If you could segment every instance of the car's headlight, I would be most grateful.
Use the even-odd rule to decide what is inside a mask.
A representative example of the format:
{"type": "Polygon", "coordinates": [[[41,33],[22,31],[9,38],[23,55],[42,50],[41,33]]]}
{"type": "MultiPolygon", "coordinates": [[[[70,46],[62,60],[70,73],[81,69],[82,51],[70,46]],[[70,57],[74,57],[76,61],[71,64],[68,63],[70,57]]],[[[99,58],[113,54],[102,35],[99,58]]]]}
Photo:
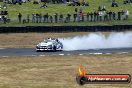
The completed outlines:
{"type": "Polygon", "coordinates": [[[36,44],[36,48],[41,46],[37,45],[36,44]]]}

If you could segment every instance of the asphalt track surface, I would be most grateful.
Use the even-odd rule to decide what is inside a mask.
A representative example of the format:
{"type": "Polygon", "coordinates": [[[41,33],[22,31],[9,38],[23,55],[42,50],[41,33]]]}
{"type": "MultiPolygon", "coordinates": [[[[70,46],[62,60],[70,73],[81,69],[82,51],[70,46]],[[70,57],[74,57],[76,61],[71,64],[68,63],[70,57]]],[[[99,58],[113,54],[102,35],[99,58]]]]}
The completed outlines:
{"type": "Polygon", "coordinates": [[[68,51],[61,51],[53,52],[49,51],[47,53],[46,51],[42,52],[36,52],[35,48],[6,48],[4,49],[0,48],[0,57],[4,57],[15,56],[43,56],[58,55],[79,55],[94,54],[117,54],[128,53],[132,53],[132,47],[130,48],[118,48],[104,49],[97,49],[83,50],[68,51]]]}

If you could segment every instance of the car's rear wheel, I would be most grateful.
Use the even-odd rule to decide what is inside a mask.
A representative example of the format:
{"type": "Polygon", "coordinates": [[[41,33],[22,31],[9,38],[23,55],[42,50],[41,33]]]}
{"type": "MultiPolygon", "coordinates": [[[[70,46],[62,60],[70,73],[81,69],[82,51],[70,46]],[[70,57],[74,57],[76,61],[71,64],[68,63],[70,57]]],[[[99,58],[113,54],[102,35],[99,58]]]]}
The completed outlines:
{"type": "Polygon", "coordinates": [[[53,49],[54,52],[56,52],[56,46],[54,46],[53,49]]]}

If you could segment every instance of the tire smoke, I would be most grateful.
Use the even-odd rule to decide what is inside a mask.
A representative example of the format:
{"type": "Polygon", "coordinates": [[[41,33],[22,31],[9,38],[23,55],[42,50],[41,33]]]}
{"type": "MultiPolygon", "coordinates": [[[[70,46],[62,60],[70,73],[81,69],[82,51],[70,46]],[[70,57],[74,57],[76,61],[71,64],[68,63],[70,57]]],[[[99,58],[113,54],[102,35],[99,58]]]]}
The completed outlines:
{"type": "Polygon", "coordinates": [[[132,47],[132,32],[128,32],[124,33],[125,32],[120,32],[118,33],[112,33],[108,35],[105,35],[101,33],[92,33],[87,35],[81,36],[72,37],[66,38],[60,38],[59,40],[62,42],[63,46],[63,50],[69,51],[74,50],[82,50],[95,49],[99,49],[114,48],[119,48],[132,47]]]}

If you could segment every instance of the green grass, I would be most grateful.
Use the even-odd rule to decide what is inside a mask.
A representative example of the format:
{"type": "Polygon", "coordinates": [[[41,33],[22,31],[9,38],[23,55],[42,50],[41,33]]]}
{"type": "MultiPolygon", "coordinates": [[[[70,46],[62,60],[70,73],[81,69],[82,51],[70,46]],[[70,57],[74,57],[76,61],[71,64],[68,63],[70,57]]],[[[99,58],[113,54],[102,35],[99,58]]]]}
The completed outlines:
{"type": "Polygon", "coordinates": [[[78,6],[67,6],[67,4],[47,4],[48,7],[43,9],[40,9],[39,6],[41,5],[35,5],[31,3],[33,2],[24,3],[21,5],[15,4],[17,5],[8,5],[8,8],[7,9],[9,13],[9,17],[11,18],[11,23],[7,23],[7,24],[0,23],[0,26],[71,26],[71,25],[75,26],[79,26],[94,25],[117,25],[128,24],[132,24],[132,8],[131,10],[132,4],[125,5],[123,4],[123,0],[116,0],[118,3],[119,7],[111,7],[111,2],[110,4],[109,0],[86,0],[89,2],[90,6],[86,7],[80,6],[76,7],[78,6]],[[59,23],[31,23],[31,22],[27,24],[22,24],[18,23],[17,18],[17,16],[19,12],[22,13],[24,19],[25,18],[27,17],[27,14],[30,14],[30,18],[31,18],[31,14],[34,13],[41,13],[42,15],[48,13],[50,14],[48,15],[54,15],[56,12],[60,14],[64,14],[65,17],[68,12],[72,14],[74,13],[74,9],[77,8],[79,9],[82,8],[84,13],[87,14],[85,13],[97,10],[99,5],[104,5],[108,11],[116,11],[116,12],[120,10],[129,10],[130,13],[129,18],[128,20],[124,21],[125,20],[119,21],[115,21],[99,22],[77,22],[63,23],[59,22],[59,23]]]}

